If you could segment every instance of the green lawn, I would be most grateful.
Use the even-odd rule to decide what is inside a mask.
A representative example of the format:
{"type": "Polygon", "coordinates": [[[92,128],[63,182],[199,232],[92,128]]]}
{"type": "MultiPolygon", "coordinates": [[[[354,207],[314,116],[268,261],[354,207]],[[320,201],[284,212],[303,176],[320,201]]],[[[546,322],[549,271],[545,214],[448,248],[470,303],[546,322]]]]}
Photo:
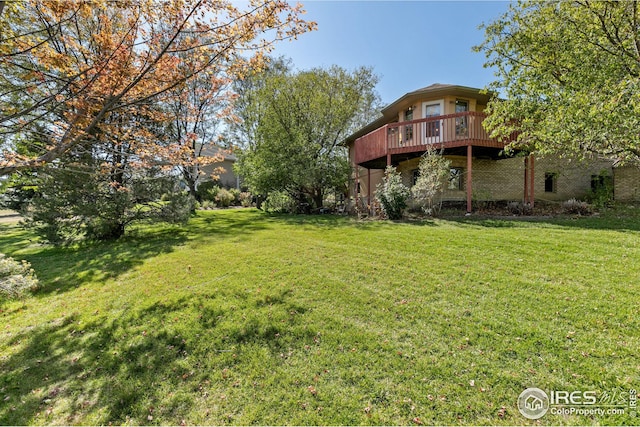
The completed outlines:
{"type": "MultiPolygon", "coordinates": [[[[548,390],[596,390],[599,397],[640,387],[640,316],[640,209],[628,209],[590,218],[534,221],[459,219],[409,223],[357,222],[349,218],[269,216],[254,210],[203,211],[185,227],[148,226],[115,243],[59,248],[40,245],[32,235],[12,225],[0,225],[0,252],[31,262],[44,288],[23,302],[0,303],[0,424],[526,424],[537,424],[522,417],[516,406],[519,394],[529,386],[548,390]]],[[[545,424],[639,424],[629,412],[610,416],[547,415],[539,421],[545,424]]]]}

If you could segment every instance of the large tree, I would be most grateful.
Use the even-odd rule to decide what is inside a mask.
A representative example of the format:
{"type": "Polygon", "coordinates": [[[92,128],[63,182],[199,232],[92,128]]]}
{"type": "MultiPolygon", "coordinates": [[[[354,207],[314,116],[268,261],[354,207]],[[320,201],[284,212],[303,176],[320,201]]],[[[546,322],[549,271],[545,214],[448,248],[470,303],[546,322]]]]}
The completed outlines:
{"type": "Polygon", "coordinates": [[[486,38],[476,49],[485,53],[488,59],[485,65],[496,69],[497,80],[490,85],[491,89],[502,93],[502,99],[495,99],[490,102],[488,110],[490,117],[484,123],[494,136],[506,137],[518,131],[517,147],[540,152],[557,152],[583,155],[594,153],[622,160],[638,161],[640,157],[640,44],[640,7],[637,1],[616,2],[579,0],[575,1],[522,1],[511,5],[504,15],[484,27],[486,38]]]}
{"type": "Polygon", "coordinates": [[[349,168],[346,149],[340,144],[346,136],[372,119],[377,113],[379,98],[375,90],[377,78],[370,68],[362,67],[351,72],[336,66],[325,69],[318,68],[307,71],[293,72],[284,61],[277,61],[268,71],[254,78],[248,89],[242,92],[239,115],[243,119],[242,126],[245,130],[246,147],[240,157],[238,168],[253,192],[260,193],[285,192],[300,203],[312,203],[317,208],[323,207],[323,198],[329,190],[343,187],[348,180],[349,168]]]}
{"type": "Polygon", "coordinates": [[[222,129],[226,123],[232,122],[231,101],[235,95],[230,90],[231,79],[223,75],[218,75],[208,72],[204,72],[188,81],[178,89],[169,99],[166,104],[166,112],[170,120],[166,128],[169,139],[182,148],[182,157],[176,166],[192,197],[199,199],[197,188],[203,180],[214,178],[218,172],[225,172],[220,168],[214,168],[214,176],[207,176],[203,166],[223,162],[225,151],[222,147],[222,129]]]}
{"type": "Polygon", "coordinates": [[[100,143],[96,135],[120,133],[119,138],[136,143],[132,148],[143,159],[183,159],[186,145],[160,142],[146,138],[146,127],[126,126],[126,122],[140,124],[166,121],[167,117],[155,107],[165,102],[190,80],[206,72],[233,78],[242,77],[249,69],[261,66],[263,56],[275,41],[294,37],[313,28],[314,24],[300,20],[301,6],[290,6],[286,1],[249,0],[240,7],[230,1],[183,0],[153,1],[126,0],[115,2],[103,0],[83,1],[25,0],[0,7],[0,176],[22,169],[39,167],[58,158],[80,144],[100,143]],[[26,133],[34,134],[38,128],[47,130],[35,142],[39,150],[31,150],[29,157],[16,150],[16,140],[26,133]]]}
{"type": "MultiPolygon", "coordinates": [[[[96,133],[91,141],[76,144],[54,161],[33,170],[21,170],[13,174],[9,183],[9,199],[25,218],[26,224],[34,228],[50,242],[59,243],[83,237],[99,240],[116,239],[123,235],[129,225],[139,221],[184,221],[189,218],[193,204],[188,194],[179,190],[174,166],[139,166],[147,162],[133,150],[138,144],[134,139],[122,139],[120,131],[96,133]]],[[[27,154],[34,146],[33,140],[26,135],[16,143],[18,151],[27,154]]],[[[121,119],[116,115],[110,115],[110,125],[139,127],[135,124],[121,119]]],[[[47,129],[42,129],[33,136],[36,140],[46,133],[47,129]]],[[[153,128],[147,128],[146,138],[153,139],[153,128]]],[[[165,130],[159,125],[154,131],[161,133],[165,130]]],[[[148,127],[141,118],[140,127],[148,127]]]]}
{"type": "Polygon", "coordinates": [[[135,168],[136,156],[129,149],[129,144],[122,144],[106,139],[99,145],[94,143],[91,148],[79,144],[56,160],[38,169],[37,173],[28,177],[28,182],[36,190],[21,212],[27,226],[34,228],[38,233],[52,243],[62,243],[84,238],[95,240],[108,240],[120,238],[131,224],[141,221],[154,221],[181,222],[189,219],[194,201],[186,192],[176,191],[178,179],[171,172],[160,167],[135,168]]]}

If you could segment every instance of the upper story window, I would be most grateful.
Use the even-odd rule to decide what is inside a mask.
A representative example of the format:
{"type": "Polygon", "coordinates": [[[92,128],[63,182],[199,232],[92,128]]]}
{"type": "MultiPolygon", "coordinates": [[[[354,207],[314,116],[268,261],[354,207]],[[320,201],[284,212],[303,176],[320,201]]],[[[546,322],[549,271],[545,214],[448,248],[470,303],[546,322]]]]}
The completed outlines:
{"type": "MultiPolygon", "coordinates": [[[[425,118],[434,117],[442,115],[442,106],[441,101],[433,103],[423,103],[424,115],[425,118]]],[[[440,120],[435,120],[426,122],[424,128],[425,138],[438,138],[440,135],[440,120]]]]}
{"type": "Polygon", "coordinates": [[[405,121],[409,121],[413,120],[413,107],[409,107],[404,113],[405,121]]]}
{"type": "MultiPolygon", "coordinates": [[[[456,136],[467,136],[468,130],[468,124],[466,115],[460,117],[456,117],[456,136]]],[[[463,113],[469,111],[469,106],[468,101],[464,100],[457,99],[455,102],[455,113],[463,113]]]]}
{"type": "Polygon", "coordinates": [[[468,101],[464,100],[457,99],[455,103],[455,111],[456,113],[465,112],[469,111],[469,108],[468,101]]]}
{"type": "MultiPolygon", "coordinates": [[[[406,125],[405,128],[405,141],[409,141],[412,140],[413,136],[413,125],[406,125]]],[[[409,121],[413,120],[413,107],[409,107],[404,113],[404,117],[405,121],[409,121]]]]}

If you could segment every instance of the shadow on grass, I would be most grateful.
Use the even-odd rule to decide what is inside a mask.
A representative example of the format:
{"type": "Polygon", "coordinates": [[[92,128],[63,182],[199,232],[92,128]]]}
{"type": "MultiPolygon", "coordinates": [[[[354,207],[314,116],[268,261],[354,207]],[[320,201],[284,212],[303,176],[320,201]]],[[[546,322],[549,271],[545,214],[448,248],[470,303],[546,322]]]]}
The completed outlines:
{"type": "Polygon", "coordinates": [[[161,224],[147,225],[141,224],[129,231],[126,236],[116,241],[108,242],[87,242],[65,247],[59,247],[38,244],[36,235],[16,225],[8,226],[0,225],[0,252],[12,257],[17,251],[16,259],[24,259],[31,263],[42,286],[36,294],[42,296],[57,292],[64,292],[90,282],[102,282],[116,278],[150,258],[173,251],[175,247],[197,239],[215,237],[222,238],[237,237],[266,228],[266,224],[256,212],[238,210],[226,212],[222,215],[198,214],[185,226],[161,224]]]}
{"type": "Polygon", "coordinates": [[[34,243],[37,239],[33,234],[25,230],[16,224],[0,224],[0,253],[10,254],[34,243]]]}
{"type": "MultiPolygon", "coordinates": [[[[491,228],[528,228],[543,225],[572,228],[623,231],[640,231],[640,209],[632,206],[621,205],[614,208],[606,209],[601,213],[589,216],[574,216],[568,215],[546,216],[520,216],[446,215],[439,218],[465,226],[475,226],[491,228]]],[[[302,226],[312,226],[322,228],[354,227],[362,229],[373,229],[384,226],[384,224],[409,224],[413,226],[439,226],[438,222],[428,218],[396,221],[374,220],[358,220],[350,216],[328,215],[306,215],[272,214],[260,212],[262,219],[266,218],[270,221],[302,226]]]]}
{"type": "Polygon", "coordinates": [[[277,222],[299,226],[309,226],[328,229],[343,228],[347,227],[367,230],[381,227],[391,224],[409,224],[413,226],[437,226],[438,224],[432,219],[417,219],[390,221],[391,220],[365,219],[359,220],[353,216],[349,216],[329,214],[312,215],[298,214],[286,214],[264,213],[266,219],[267,217],[272,222],[277,222]]]}
{"type": "Polygon", "coordinates": [[[90,282],[103,282],[117,277],[140,264],[146,259],[165,253],[172,252],[175,247],[187,241],[187,231],[172,227],[162,232],[126,237],[114,242],[85,243],[69,247],[46,247],[32,254],[26,254],[23,258],[30,262],[37,275],[42,286],[35,295],[44,295],[54,292],[64,292],[90,282]]]}
{"type": "MultiPolygon", "coordinates": [[[[305,310],[291,302],[288,293],[271,296],[266,307],[263,300],[237,299],[229,306],[223,296],[195,295],[171,301],[159,301],[148,306],[128,311],[121,316],[82,318],[76,314],[51,321],[30,330],[25,330],[8,338],[8,348],[18,345],[19,349],[0,360],[0,389],[4,400],[0,401],[0,425],[26,425],[36,423],[59,424],[179,424],[211,391],[231,389],[245,377],[236,371],[247,359],[255,361],[257,348],[262,360],[259,365],[277,366],[283,353],[292,345],[292,340],[313,343],[314,332],[306,325],[303,317],[305,310]]],[[[220,424],[221,419],[211,419],[211,423],[220,424]]]]}
{"type": "Polygon", "coordinates": [[[540,225],[540,224],[559,227],[599,230],[626,231],[640,231],[640,209],[621,207],[623,208],[609,209],[595,215],[589,216],[580,216],[562,215],[551,217],[545,217],[527,216],[519,217],[515,216],[495,217],[472,216],[470,217],[451,217],[445,218],[449,221],[464,225],[470,225],[493,228],[527,228],[540,225]]]}
{"type": "Polygon", "coordinates": [[[211,237],[211,236],[226,237],[258,231],[268,228],[264,218],[268,218],[264,213],[255,209],[229,209],[225,210],[200,211],[191,219],[187,227],[190,237],[201,234],[211,237]]]}

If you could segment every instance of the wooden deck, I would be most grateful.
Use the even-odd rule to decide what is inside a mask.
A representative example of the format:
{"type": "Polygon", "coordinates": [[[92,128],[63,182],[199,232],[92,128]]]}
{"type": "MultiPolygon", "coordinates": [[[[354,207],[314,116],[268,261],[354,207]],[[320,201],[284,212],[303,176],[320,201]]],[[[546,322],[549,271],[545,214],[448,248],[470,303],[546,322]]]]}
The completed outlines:
{"type": "Polygon", "coordinates": [[[354,159],[357,165],[398,154],[425,152],[429,147],[442,148],[452,148],[470,146],[485,147],[502,149],[507,143],[489,137],[488,133],[483,129],[482,122],[487,115],[477,112],[464,112],[453,114],[433,117],[404,122],[387,124],[355,140],[354,144],[355,148],[354,159]]]}

